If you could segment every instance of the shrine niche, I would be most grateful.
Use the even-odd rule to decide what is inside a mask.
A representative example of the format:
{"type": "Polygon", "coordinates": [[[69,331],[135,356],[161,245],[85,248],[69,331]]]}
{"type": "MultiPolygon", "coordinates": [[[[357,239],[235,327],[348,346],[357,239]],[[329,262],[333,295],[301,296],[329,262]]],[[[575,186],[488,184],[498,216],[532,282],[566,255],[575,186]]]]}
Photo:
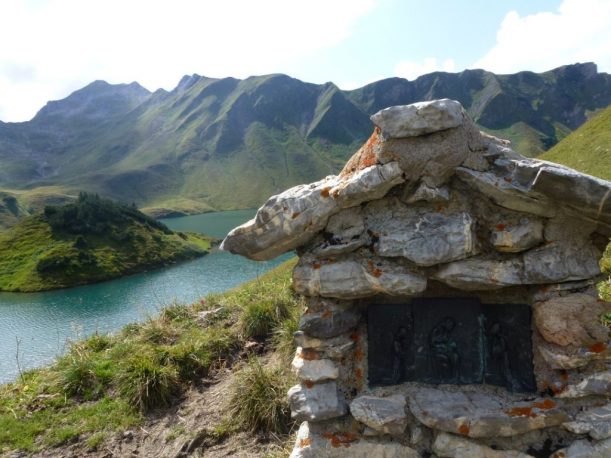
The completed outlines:
{"type": "Polygon", "coordinates": [[[556,164],[524,157],[509,149],[509,142],[481,133],[457,101],[445,99],[383,109],[372,117],[375,131],[339,173],[310,184],[299,185],[270,198],[258,211],[254,219],[233,230],[223,242],[222,249],[257,260],[267,260],[294,249],[299,258],[293,270],[292,287],[307,302],[294,337],[297,348],[292,367],[299,381],[287,394],[293,417],[300,425],[291,458],[459,456],[515,457],[540,456],[611,456],[611,340],[600,316],[611,311],[611,304],[598,298],[596,286],[603,278],[598,262],[611,234],[611,183],[556,164]]]}
{"type": "Polygon", "coordinates": [[[512,392],[536,392],[533,373],[530,306],[514,304],[482,304],[476,299],[436,298],[413,299],[409,304],[372,305],[367,308],[367,325],[369,365],[369,382],[371,386],[392,385],[408,381],[416,381],[433,384],[470,384],[485,383],[503,387],[512,392]]]}

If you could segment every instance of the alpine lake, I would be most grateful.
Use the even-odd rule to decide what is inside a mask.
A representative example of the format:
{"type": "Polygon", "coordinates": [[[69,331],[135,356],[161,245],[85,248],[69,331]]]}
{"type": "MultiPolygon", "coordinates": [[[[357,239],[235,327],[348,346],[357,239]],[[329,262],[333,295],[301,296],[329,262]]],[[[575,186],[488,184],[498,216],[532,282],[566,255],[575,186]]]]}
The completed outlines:
{"type": "MultiPolygon", "coordinates": [[[[288,254],[268,262],[255,262],[214,248],[207,256],[154,271],[129,276],[105,282],[85,286],[39,293],[10,293],[0,292],[0,383],[10,382],[18,376],[20,367],[25,370],[48,364],[64,352],[71,341],[88,336],[97,332],[103,334],[117,331],[127,324],[144,320],[160,312],[163,307],[175,303],[189,304],[196,301],[210,293],[225,291],[264,273],[292,256],[288,254]]],[[[254,216],[256,209],[218,212],[162,220],[171,230],[198,232],[222,239],[231,229],[245,222],[254,216]]]]}

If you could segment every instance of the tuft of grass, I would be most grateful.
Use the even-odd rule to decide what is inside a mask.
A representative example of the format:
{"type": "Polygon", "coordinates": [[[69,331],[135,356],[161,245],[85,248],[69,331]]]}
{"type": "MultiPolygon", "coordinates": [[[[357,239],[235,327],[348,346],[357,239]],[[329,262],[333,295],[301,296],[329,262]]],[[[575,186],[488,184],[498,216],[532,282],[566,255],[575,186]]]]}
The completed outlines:
{"type": "Polygon", "coordinates": [[[134,355],[125,362],[117,380],[117,387],[120,395],[126,399],[130,405],[137,407],[140,411],[145,412],[154,408],[168,407],[174,398],[180,390],[180,383],[179,372],[174,364],[163,364],[159,355],[149,352],[144,354],[134,355]]]}
{"type": "Polygon", "coordinates": [[[254,432],[285,434],[289,432],[292,426],[290,415],[290,410],[286,396],[290,384],[284,367],[267,368],[261,365],[257,358],[251,358],[247,367],[238,374],[232,393],[230,401],[231,411],[236,424],[245,429],[254,432]]]}
{"type": "Polygon", "coordinates": [[[89,437],[87,438],[86,443],[90,450],[97,450],[99,446],[103,443],[106,438],[107,434],[104,432],[96,432],[89,437]]]}

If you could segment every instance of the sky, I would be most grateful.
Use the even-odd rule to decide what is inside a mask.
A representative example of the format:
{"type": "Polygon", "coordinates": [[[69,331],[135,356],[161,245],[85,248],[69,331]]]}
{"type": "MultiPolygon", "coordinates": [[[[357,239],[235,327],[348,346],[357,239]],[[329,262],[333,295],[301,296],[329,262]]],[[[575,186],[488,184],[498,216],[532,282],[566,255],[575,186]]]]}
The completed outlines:
{"type": "Polygon", "coordinates": [[[316,83],[333,82],[343,89],[353,89],[383,78],[398,76],[412,80],[431,71],[459,72],[465,69],[481,68],[498,73],[512,73],[524,70],[540,72],[570,63],[594,61],[600,70],[611,74],[611,0],[247,0],[1,0],[0,6],[0,121],[11,122],[30,120],[47,101],[60,99],[95,80],[101,79],[115,84],[137,81],[149,90],[174,88],[183,75],[195,73],[211,77],[244,77],[273,73],[285,73],[301,80],[316,83]]]}

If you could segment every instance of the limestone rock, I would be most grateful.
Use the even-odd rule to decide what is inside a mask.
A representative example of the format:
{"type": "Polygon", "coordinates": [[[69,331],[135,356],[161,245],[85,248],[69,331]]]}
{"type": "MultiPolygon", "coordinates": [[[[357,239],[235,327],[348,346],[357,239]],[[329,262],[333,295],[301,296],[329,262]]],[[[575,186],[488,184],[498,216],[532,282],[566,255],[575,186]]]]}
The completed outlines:
{"type": "Polygon", "coordinates": [[[422,266],[431,266],[469,257],[477,253],[475,233],[475,222],[469,213],[461,212],[448,215],[409,207],[403,204],[398,199],[384,199],[368,204],[364,210],[366,226],[369,232],[373,234],[376,240],[374,248],[376,254],[385,257],[404,257],[416,264],[422,266]]]}
{"type": "Polygon", "coordinates": [[[488,260],[476,257],[453,262],[440,267],[438,271],[433,274],[431,277],[455,288],[467,290],[492,290],[522,284],[523,278],[523,264],[521,258],[515,258],[502,261],[488,260]]]}
{"type": "Polygon", "coordinates": [[[299,185],[270,198],[258,211],[255,218],[231,231],[221,245],[221,249],[257,260],[271,259],[306,243],[327,224],[329,217],[343,209],[358,205],[365,201],[381,198],[394,186],[403,182],[402,172],[397,163],[390,162],[384,165],[374,165],[344,177],[331,176],[308,185],[299,185]]]}
{"type": "Polygon", "coordinates": [[[524,181],[528,180],[528,186],[534,191],[551,197],[555,200],[576,209],[580,214],[587,215],[596,220],[606,223],[607,225],[611,224],[611,200],[610,196],[611,182],[578,172],[567,167],[543,161],[530,160],[515,163],[518,168],[517,172],[522,176],[524,181]]]}
{"type": "Polygon", "coordinates": [[[541,399],[528,403],[508,403],[501,397],[481,392],[471,393],[445,391],[441,389],[420,387],[414,390],[409,397],[409,408],[419,421],[430,428],[474,438],[493,437],[497,436],[504,437],[514,436],[538,429],[559,425],[568,420],[567,415],[556,406],[556,402],[549,399],[541,399]]]}
{"type": "Polygon", "coordinates": [[[491,243],[497,251],[507,253],[514,253],[524,251],[537,245],[543,241],[543,224],[541,220],[536,219],[522,218],[518,224],[514,225],[509,225],[499,224],[493,231],[491,235],[491,243]]]}
{"type": "Polygon", "coordinates": [[[537,192],[531,191],[526,188],[518,186],[514,181],[511,175],[499,176],[492,172],[481,172],[462,167],[456,168],[456,176],[462,181],[474,189],[485,195],[498,205],[508,209],[532,214],[545,217],[553,217],[556,213],[556,205],[552,204],[549,198],[545,195],[537,192]]]}
{"type": "Polygon", "coordinates": [[[353,349],[355,342],[346,334],[341,335],[327,339],[321,339],[310,336],[302,331],[297,331],[294,335],[294,341],[296,346],[306,349],[312,349],[320,352],[332,359],[339,359],[345,356],[349,351],[353,349]]]}
{"type": "Polygon", "coordinates": [[[337,390],[337,385],[335,381],[330,381],[325,383],[313,384],[301,384],[293,386],[288,393],[288,397],[291,410],[291,417],[297,421],[319,421],[337,417],[344,415],[347,411],[347,407],[344,401],[340,397],[337,390]]]}
{"type": "Polygon", "coordinates": [[[517,451],[499,450],[495,450],[489,447],[458,436],[443,432],[438,434],[432,446],[433,450],[439,457],[458,458],[531,458],[531,456],[517,451]]]}
{"type": "Polygon", "coordinates": [[[561,347],[557,347],[539,345],[538,349],[544,360],[554,369],[565,369],[563,370],[582,368],[595,361],[611,361],[611,346],[608,344],[601,344],[599,343],[592,346],[598,351],[591,351],[586,347],[580,347],[577,351],[567,350],[561,347]]]}
{"type": "Polygon", "coordinates": [[[315,352],[308,351],[301,348],[297,348],[295,356],[292,362],[292,370],[300,380],[307,381],[315,383],[327,380],[333,380],[337,379],[339,375],[339,371],[336,365],[329,359],[316,359],[312,356],[315,352]]]}
{"type": "Polygon", "coordinates": [[[312,432],[312,426],[307,422],[303,422],[300,426],[290,458],[418,458],[419,454],[415,450],[396,442],[377,442],[366,440],[351,431],[329,431],[322,433],[312,432]]]}
{"type": "Polygon", "coordinates": [[[572,345],[577,346],[589,346],[599,342],[606,342],[610,330],[600,322],[600,315],[611,311],[611,303],[603,302],[589,295],[577,293],[551,299],[547,301],[535,303],[533,309],[534,320],[538,330],[546,341],[562,346],[572,345]]]}
{"type": "Polygon", "coordinates": [[[317,338],[326,339],[334,337],[344,333],[355,327],[359,320],[360,316],[359,312],[350,307],[350,304],[329,299],[312,298],[305,313],[301,315],[299,326],[300,330],[310,336],[317,338]]]}
{"type": "Polygon", "coordinates": [[[579,440],[574,442],[570,447],[556,451],[550,458],[609,458],[611,455],[611,439],[607,439],[597,443],[592,443],[586,440],[579,440]]]}
{"type": "Polygon", "coordinates": [[[608,397],[611,397],[611,371],[606,371],[608,372],[597,373],[587,376],[579,383],[574,385],[570,385],[556,396],[560,398],[578,398],[593,395],[600,395],[608,397]]]}
{"type": "Polygon", "coordinates": [[[456,168],[465,161],[470,154],[484,153],[485,148],[482,137],[476,126],[466,117],[464,123],[458,127],[445,130],[421,136],[397,139],[389,138],[379,142],[376,147],[377,159],[380,163],[397,162],[404,173],[406,181],[413,182],[420,180],[430,187],[438,187],[447,182],[450,177],[454,175],[456,168]]]}
{"type": "Polygon", "coordinates": [[[575,420],[562,424],[566,429],[576,434],[589,434],[593,439],[600,440],[611,437],[611,402],[603,406],[591,408],[577,415],[575,420]]]}
{"type": "Polygon", "coordinates": [[[463,123],[463,108],[459,102],[448,99],[430,101],[414,103],[409,105],[395,106],[383,109],[371,116],[372,122],[381,129],[384,136],[388,138],[400,138],[417,136],[456,127],[463,123]]]}
{"type": "Polygon", "coordinates": [[[321,260],[307,256],[301,257],[293,272],[293,287],[296,292],[307,296],[318,296],[343,299],[351,299],[369,297],[378,294],[385,294],[393,296],[410,296],[424,291],[427,283],[425,275],[419,273],[407,264],[382,258],[364,256],[357,253],[350,253],[334,259],[328,260],[321,260]]]}
{"type": "Polygon", "coordinates": [[[441,267],[432,277],[456,288],[468,290],[492,290],[509,286],[537,284],[559,283],[587,279],[598,276],[600,272],[598,261],[601,253],[589,242],[582,245],[562,244],[555,242],[525,252],[519,255],[501,260],[471,258],[452,262],[441,267]]]}
{"type": "Polygon", "coordinates": [[[533,284],[556,283],[586,279],[600,275],[600,268],[598,262],[602,254],[593,246],[591,242],[587,241],[580,244],[554,242],[528,251],[522,254],[524,266],[524,284],[533,284]]]}
{"type": "Polygon", "coordinates": [[[324,231],[325,236],[320,244],[310,251],[317,256],[324,257],[335,256],[339,254],[353,251],[363,246],[369,242],[369,238],[365,233],[365,227],[361,206],[345,209],[330,217],[324,231]]]}
{"type": "Polygon", "coordinates": [[[405,411],[406,403],[405,397],[401,395],[395,395],[387,397],[381,397],[362,395],[353,400],[350,405],[350,410],[353,417],[360,422],[377,431],[384,434],[399,435],[403,433],[407,425],[407,416],[405,411]]]}
{"type": "Polygon", "coordinates": [[[410,192],[402,198],[402,201],[408,204],[412,204],[418,202],[446,202],[450,200],[450,193],[448,188],[444,186],[438,188],[436,187],[430,187],[425,183],[421,183],[414,192],[410,192]]]}

